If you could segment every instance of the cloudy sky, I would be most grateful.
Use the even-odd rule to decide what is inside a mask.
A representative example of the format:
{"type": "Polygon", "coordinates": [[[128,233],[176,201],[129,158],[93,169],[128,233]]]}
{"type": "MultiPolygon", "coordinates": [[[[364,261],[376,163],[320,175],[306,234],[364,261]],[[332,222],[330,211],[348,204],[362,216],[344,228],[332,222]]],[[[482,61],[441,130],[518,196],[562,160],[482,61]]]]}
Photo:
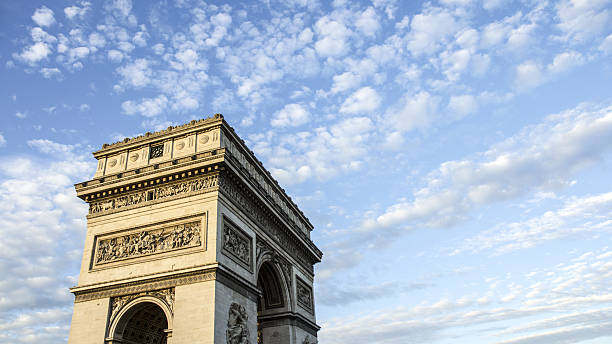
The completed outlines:
{"type": "Polygon", "coordinates": [[[325,254],[317,268],[316,297],[321,344],[424,343],[611,343],[612,331],[612,2],[608,0],[539,1],[535,0],[346,1],[270,0],[234,2],[104,0],[90,1],[0,1],[0,343],[64,343],[68,335],[73,298],[67,289],[76,283],[85,230],[86,205],[76,198],[72,184],[92,178],[95,165],[91,152],[110,142],[221,112],[316,226],[312,237],[325,254]]]}

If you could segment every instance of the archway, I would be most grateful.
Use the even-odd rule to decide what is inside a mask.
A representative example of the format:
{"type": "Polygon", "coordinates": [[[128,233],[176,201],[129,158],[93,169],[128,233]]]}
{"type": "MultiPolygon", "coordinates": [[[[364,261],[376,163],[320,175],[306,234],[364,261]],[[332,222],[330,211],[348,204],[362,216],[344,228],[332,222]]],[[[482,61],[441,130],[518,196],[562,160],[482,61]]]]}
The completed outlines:
{"type": "Polygon", "coordinates": [[[111,329],[112,336],[108,342],[113,343],[138,344],[168,344],[168,337],[171,332],[167,315],[167,311],[163,309],[158,302],[153,302],[145,300],[136,300],[125,306],[123,311],[118,314],[114,323],[111,329]]]}
{"type": "Polygon", "coordinates": [[[257,280],[257,286],[260,292],[257,305],[258,316],[257,319],[258,333],[257,331],[258,344],[268,343],[264,337],[264,328],[277,317],[274,316],[287,310],[287,289],[277,269],[271,261],[267,261],[260,265],[257,280]]]}

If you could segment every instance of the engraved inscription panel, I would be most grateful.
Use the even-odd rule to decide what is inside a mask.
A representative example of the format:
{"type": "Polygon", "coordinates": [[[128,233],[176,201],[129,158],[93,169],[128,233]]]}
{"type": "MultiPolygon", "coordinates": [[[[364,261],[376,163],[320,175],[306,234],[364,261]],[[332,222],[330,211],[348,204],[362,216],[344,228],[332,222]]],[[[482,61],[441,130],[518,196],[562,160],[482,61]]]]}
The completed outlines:
{"type": "Polygon", "coordinates": [[[191,222],[161,227],[156,229],[140,231],[99,240],[96,247],[94,263],[98,265],[154,254],[163,253],[185,248],[201,246],[202,242],[201,235],[201,221],[191,222]]]}

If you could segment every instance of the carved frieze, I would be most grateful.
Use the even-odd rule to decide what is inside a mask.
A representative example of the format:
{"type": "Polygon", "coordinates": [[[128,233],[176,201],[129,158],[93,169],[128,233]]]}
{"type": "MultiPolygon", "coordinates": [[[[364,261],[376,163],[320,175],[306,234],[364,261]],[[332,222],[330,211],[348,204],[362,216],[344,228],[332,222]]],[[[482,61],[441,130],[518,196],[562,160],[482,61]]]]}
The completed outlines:
{"type": "Polygon", "coordinates": [[[219,189],[223,192],[242,209],[247,214],[269,235],[283,248],[290,254],[298,260],[304,268],[311,272],[313,271],[313,262],[309,257],[307,252],[297,240],[292,238],[294,234],[288,233],[288,229],[284,229],[284,226],[275,221],[275,217],[270,214],[266,206],[255,197],[253,193],[240,186],[233,176],[224,171],[219,180],[219,189]]]}
{"type": "Polygon", "coordinates": [[[236,303],[232,303],[229,310],[227,328],[226,332],[226,336],[227,344],[249,344],[249,337],[250,333],[248,329],[247,323],[248,319],[248,315],[245,308],[241,305],[236,303]]]}
{"type": "Polygon", "coordinates": [[[201,246],[202,242],[201,237],[201,223],[199,220],[192,222],[162,227],[157,229],[139,231],[128,234],[98,240],[96,248],[94,261],[96,265],[148,255],[172,251],[178,249],[201,246]]]}
{"type": "Polygon", "coordinates": [[[210,175],[204,177],[156,187],[112,198],[105,199],[100,201],[95,201],[90,203],[89,214],[95,214],[138,204],[144,204],[145,202],[168,198],[170,197],[184,195],[191,193],[214,188],[218,186],[218,175],[210,175]]]}
{"type": "Polygon", "coordinates": [[[312,291],[311,287],[301,280],[302,279],[297,278],[296,290],[297,294],[297,303],[303,308],[311,312],[312,312],[313,308],[312,291]]]}
{"type": "Polygon", "coordinates": [[[111,319],[113,319],[120,310],[127,304],[133,300],[143,296],[152,296],[157,298],[164,302],[169,308],[173,314],[174,307],[175,293],[175,288],[168,288],[168,289],[149,291],[141,292],[139,293],[114,297],[111,300],[111,319]]]}
{"type": "Polygon", "coordinates": [[[226,219],[224,219],[223,232],[223,249],[250,270],[251,266],[251,241],[250,237],[237,228],[233,223],[226,219]]]}

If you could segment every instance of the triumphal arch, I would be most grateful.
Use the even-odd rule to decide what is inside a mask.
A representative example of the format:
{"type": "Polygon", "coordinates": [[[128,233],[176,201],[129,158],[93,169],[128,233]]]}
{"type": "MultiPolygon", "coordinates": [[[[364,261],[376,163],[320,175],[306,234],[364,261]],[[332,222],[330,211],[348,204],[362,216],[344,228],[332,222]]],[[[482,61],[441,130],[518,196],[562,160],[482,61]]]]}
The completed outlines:
{"type": "Polygon", "coordinates": [[[89,204],[86,239],[78,285],[70,290],[76,295],[69,339],[70,344],[126,343],[131,344],[197,344],[316,343],[317,331],[313,293],[313,265],[321,260],[322,254],[309,237],[313,226],[222,117],[215,116],[104,146],[93,155],[99,161],[93,179],[75,185],[78,196],[89,204]]]}

